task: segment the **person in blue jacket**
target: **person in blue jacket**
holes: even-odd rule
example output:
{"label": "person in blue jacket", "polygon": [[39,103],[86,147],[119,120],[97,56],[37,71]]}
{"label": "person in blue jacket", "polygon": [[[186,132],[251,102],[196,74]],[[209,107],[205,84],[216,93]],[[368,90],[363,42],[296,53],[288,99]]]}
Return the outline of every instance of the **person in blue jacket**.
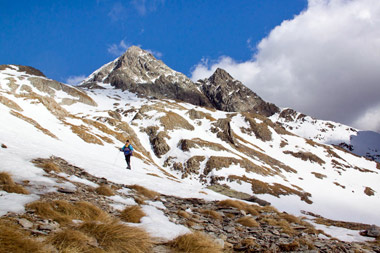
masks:
{"label": "person in blue jacket", "polygon": [[133,150],[134,150],[132,146],[129,142],[129,140],[126,140],[126,142],[124,146],[120,149],[120,151],[124,152],[126,163],[127,161],[127,166],[126,170],[127,169],[131,170],[130,161],[130,159],[133,154]]}

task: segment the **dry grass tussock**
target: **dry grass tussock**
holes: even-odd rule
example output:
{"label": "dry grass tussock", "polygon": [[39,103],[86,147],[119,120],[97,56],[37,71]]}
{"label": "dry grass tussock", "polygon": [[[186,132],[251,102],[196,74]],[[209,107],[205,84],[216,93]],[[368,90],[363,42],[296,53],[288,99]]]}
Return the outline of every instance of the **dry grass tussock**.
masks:
{"label": "dry grass tussock", "polygon": [[199,212],[209,217],[211,217],[217,220],[222,220],[223,217],[222,216],[220,213],[214,210],[212,210],[200,209]]}
{"label": "dry grass tussock", "polygon": [[32,162],[36,164],[36,166],[42,168],[45,172],[49,173],[53,171],[53,172],[57,173],[61,172],[61,168],[56,164],[53,162],[48,160],[44,160],[43,162],[38,161],[34,161]]}
{"label": "dry grass tussock", "polygon": [[159,198],[160,194],[159,193],[148,189],[142,186],[138,185],[130,185],[132,186],[128,186],[128,188],[136,190],[139,194],[144,196],[145,197],[149,199],[155,199]]}
{"label": "dry grass tussock", "polygon": [[47,202],[39,201],[33,202],[27,205],[27,208],[35,211],[37,215],[41,216],[41,217],[54,220],[62,224],[66,223],[70,223],[74,219],[78,220],[87,221],[104,221],[109,220],[109,215],[99,208],[92,204],[88,202],[82,202],[70,203],[66,201],[62,200],[56,200],[51,202]]}
{"label": "dry grass tussock", "polygon": [[303,160],[304,161],[308,161],[315,162],[321,165],[326,163],[325,162],[320,158],[314,154],[310,152],[306,152],[300,151],[296,152],[288,151],[283,151],[284,154],[289,154],[297,158],[299,158]]}
{"label": "dry grass tussock", "polygon": [[311,172],[311,174],[313,174],[316,178],[321,179],[328,177],[327,176],[323,174],[315,172]]}
{"label": "dry grass tussock", "polygon": [[152,242],[149,236],[145,231],[141,229],[136,227],[132,227],[122,224],[115,220],[104,223],[94,222],[86,222],[82,224],[77,229],[88,236],[95,238],[100,248],[101,248],[106,252],[112,252],[141,253],[145,253],[151,252]]}
{"label": "dry grass tussock", "polygon": [[140,223],[141,218],[147,215],[143,212],[143,211],[140,206],[136,205],[134,206],[130,206],[125,208],[120,214],[121,221],[122,220],[126,222],[136,223]]}
{"label": "dry grass tussock", "polygon": [[283,233],[285,233],[289,235],[293,235],[297,233],[296,232],[292,227],[287,220],[279,218],[269,217],[271,216],[262,216],[260,217],[259,218],[259,222],[262,223],[277,227],[281,229]]}
{"label": "dry grass tussock", "polygon": [[366,195],[371,196],[375,195],[375,191],[371,188],[369,187],[365,187],[364,192]]}
{"label": "dry grass tussock", "polygon": [[12,223],[4,219],[0,219],[0,253],[20,252],[26,252],[47,253],[48,251],[44,249],[43,244],[31,238],[30,235],[25,232]]}
{"label": "dry grass tussock", "polygon": [[223,252],[221,246],[217,244],[208,236],[200,232],[193,232],[195,233],[190,233],[182,235],[169,242],[168,245],[175,250],[175,252],[198,253],[219,253]]}
{"label": "dry grass tussock", "polygon": [[29,193],[24,187],[20,185],[15,183],[9,174],[5,172],[0,172],[0,190],[7,191],[5,192],[12,193],[25,194],[29,194]]}
{"label": "dry grass tussock", "polygon": [[265,207],[261,207],[254,205],[250,205],[244,202],[236,200],[228,199],[227,200],[223,200],[218,202],[217,204],[220,206],[231,207],[233,207],[239,210],[242,210],[254,216],[259,215],[259,214],[262,209],[263,211]]}
{"label": "dry grass tussock", "polygon": [[244,226],[251,227],[259,227],[260,225],[253,217],[247,216],[245,216],[240,218],[236,221],[239,223]]}
{"label": "dry grass tussock", "polygon": [[115,194],[113,190],[109,187],[105,185],[100,185],[102,186],[97,187],[95,190],[96,193],[104,196],[114,196]]}
{"label": "dry grass tussock", "polygon": [[192,215],[189,213],[185,211],[181,210],[180,209],[177,213],[178,215],[187,219],[191,218]]}
{"label": "dry grass tussock", "polygon": [[60,252],[68,253],[91,252],[105,252],[95,248],[97,243],[95,239],[79,231],[70,228],[66,228],[53,234],[52,234],[47,238],[46,242],[52,245]]}

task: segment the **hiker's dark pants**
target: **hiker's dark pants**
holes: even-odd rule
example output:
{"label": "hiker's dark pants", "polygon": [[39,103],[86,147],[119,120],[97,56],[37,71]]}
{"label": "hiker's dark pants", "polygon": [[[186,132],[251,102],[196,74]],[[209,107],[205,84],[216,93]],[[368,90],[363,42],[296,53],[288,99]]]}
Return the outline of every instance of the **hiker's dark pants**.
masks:
{"label": "hiker's dark pants", "polygon": [[131,155],[125,155],[125,159],[129,168],[132,167],[130,165],[130,161]]}

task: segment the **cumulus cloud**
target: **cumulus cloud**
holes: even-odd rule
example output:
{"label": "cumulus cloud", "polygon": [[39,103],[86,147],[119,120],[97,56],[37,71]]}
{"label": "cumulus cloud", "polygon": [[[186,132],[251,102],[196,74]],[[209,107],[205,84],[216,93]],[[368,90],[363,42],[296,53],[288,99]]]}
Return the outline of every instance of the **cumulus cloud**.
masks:
{"label": "cumulus cloud", "polygon": [[238,62],[227,56],[223,56],[215,61],[203,60],[193,68],[192,79],[196,80],[210,76],[217,67],[224,68],[233,76],[242,82],[265,99],[283,107],[290,107],[318,118],[337,121],[363,129],[376,130],[380,129],[380,66],[380,1],[376,0],[309,0],[308,8],[291,20],[287,20],[272,30],[269,35],[258,44],[256,52],[248,62]]}
{"label": "cumulus cloud", "polygon": [[87,77],[84,75],[80,75],[78,76],[69,76],[66,80],[66,84],[68,84],[73,86],[77,85]]}
{"label": "cumulus cloud", "polygon": [[108,47],[107,50],[111,55],[115,56],[119,56],[121,55],[128,49],[129,45],[124,42],[126,41],[122,40],[121,40],[119,44],[113,44]]}

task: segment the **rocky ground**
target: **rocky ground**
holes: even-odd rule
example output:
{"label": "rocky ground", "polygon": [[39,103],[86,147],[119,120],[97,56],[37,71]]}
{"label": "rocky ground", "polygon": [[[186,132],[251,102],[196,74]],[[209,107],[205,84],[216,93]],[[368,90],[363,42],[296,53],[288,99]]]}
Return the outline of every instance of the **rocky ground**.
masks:
{"label": "rocky ground", "polygon": [[[270,206],[260,207],[247,204],[243,202],[223,202],[207,201],[200,199],[185,199],[172,196],[160,195],[154,199],[161,201],[165,207],[163,211],[170,221],[183,225],[194,231],[200,231],[208,234],[219,244],[223,246],[225,252],[380,252],[380,243],[353,243],[343,242],[333,238],[327,238],[322,231],[315,230],[310,224],[299,218],[278,211]],[[70,202],[85,201],[92,203],[113,216],[118,217],[119,211],[113,208],[114,201],[104,195],[98,194],[94,188],[84,183],[71,182],[76,186],[76,190],[61,188],[54,192],[40,195],[41,201],[66,200]],[[99,178],[89,174],[80,168],[69,164],[61,158],[52,157],[48,159],[36,159],[32,161],[38,166],[48,163],[56,165],[59,170],[69,175],[73,175],[100,185],[105,185],[114,190],[115,194],[125,198],[131,198],[141,205],[146,199],[130,186],[110,182],[103,178]],[[24,229],[29,231],[36,237],[45,236],[59,230],[61,225],[55,221],[41,218],[32,210],[28,210],[23,214],[8,213],[5,217],[16,222]],[[165,241],[157,240],[151,252],[172,252]],[[51,171],[49,176],[63,182],[68,180]],[[131,191],[118,191],[127,188]]]}

